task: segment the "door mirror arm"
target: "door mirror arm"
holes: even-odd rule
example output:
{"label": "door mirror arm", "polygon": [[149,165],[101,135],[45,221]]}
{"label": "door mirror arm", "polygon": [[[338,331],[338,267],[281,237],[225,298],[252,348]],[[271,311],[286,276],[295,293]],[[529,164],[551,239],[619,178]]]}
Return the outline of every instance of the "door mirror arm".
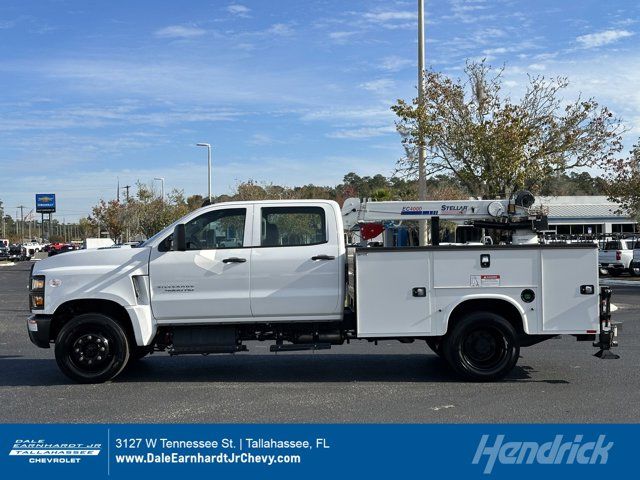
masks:
{"label": "door mirror arm", "polygon": [[174,229],[172,244],[172,251],[186,251],[186,243],[185,224],[177,224]]}

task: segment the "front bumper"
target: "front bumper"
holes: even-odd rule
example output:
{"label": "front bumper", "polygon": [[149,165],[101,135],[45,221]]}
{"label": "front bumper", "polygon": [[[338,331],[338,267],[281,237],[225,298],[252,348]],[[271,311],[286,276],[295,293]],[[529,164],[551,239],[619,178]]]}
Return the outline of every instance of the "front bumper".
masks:
{"label": "front bumper", "polygon": [[50,340],[49,336],[52,318],[52,315],[34,314],[27,319],[27,324],[29,336],[32,343],[41,348],[50,348]]}

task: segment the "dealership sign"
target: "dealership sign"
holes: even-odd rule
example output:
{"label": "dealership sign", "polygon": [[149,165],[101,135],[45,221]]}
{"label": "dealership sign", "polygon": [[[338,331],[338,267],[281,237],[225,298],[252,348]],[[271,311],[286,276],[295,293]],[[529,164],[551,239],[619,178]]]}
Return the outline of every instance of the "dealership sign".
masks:
{"label": "dealership sign", "polygon": [[55,194],[35,194],[36,208],[36,213],[54,213],[56,210],[56,201]]}

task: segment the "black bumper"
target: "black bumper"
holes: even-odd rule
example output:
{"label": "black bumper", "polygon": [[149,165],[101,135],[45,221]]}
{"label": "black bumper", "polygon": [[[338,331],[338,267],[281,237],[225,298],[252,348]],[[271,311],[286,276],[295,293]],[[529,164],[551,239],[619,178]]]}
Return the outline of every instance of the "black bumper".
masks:
{"label": "black bumper", "polygon": [[29,337],[32,343],[41,348],[50,348],[50,341],[49,336],[52,317],[51,315],[45,315],[37,314],[29,317],[27,322]]}

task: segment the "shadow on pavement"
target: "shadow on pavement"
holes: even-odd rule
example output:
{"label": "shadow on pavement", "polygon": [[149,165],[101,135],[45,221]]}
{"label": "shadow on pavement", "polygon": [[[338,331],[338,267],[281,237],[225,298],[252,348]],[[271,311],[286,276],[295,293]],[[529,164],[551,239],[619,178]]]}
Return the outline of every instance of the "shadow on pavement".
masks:
{"label": "shadow on pavement", "polygon": [[[188,356],[174,358],[164,355],[152,355],[129,366],[113,383],[124,383],[239,382],[274,383],[337,382],[400,382],[463,383],[440,358],[434,355],[411,354],[407,355],[340,354],[322,355],[238,355],[198,357]],[[75,384],[60,373],[54,359],[31,359],[8,356],[0,359],[0,386],[42,386]],[[504,381],[510,383],[542,382],[552,384],[570,383],[563,380],[534,380],[531,375],[532,367],[517,366]]]}

